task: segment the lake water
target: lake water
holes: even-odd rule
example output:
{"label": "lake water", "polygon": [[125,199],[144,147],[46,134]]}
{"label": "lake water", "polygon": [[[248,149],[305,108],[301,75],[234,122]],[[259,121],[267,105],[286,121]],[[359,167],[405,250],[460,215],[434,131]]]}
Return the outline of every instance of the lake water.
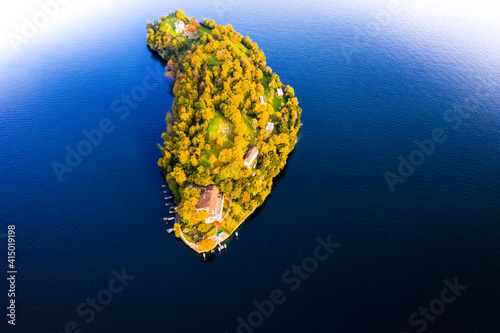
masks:
{"label": "lake water", "polygon": [[[237,332],[251,332],[239,324],[238,316],[256,326],[255,332],[438,332],[500,332],[500,119],[499,67],[500,61],[500,7],[493,1],[288,1],[249,2],[224,0],[208,1],[111,1],[104,3],[79,0],[54,8],[54,17],[15,52],[5,37],[2,46],[0,87],[1,215],[1,269],[7,271],[7,225],[16,225],[16,328],[6,324],[7,284],[1,284],[2,332],[66,332],[80,332],[128,332]],[[157,163],[165,116],[173,100],[159,64],[146,47],[146,23],[170,12],[181,7],[188,16],[213,18],[219,24],[231,23],[237,32],[251,37],[264,50],[269,64],[285,84],[293,86],[303,111],[299,142],[264,205],[239,229],[239,238],[230,240],[227,251],[205,263],[193,251],[166,232],[163,182]],[[24,17],[31,21],[42,8],[34,1],[3,12],[10,31],[20,35]],[[58,179],[52,163],[66,164],[67,146],[87,154]],[[313,257],[319,238],[340,244],[328,258],[318,263]],[[272,291],[278,289],[283,295],[271,314],[257,314],[254,300],[267,306]],[[81,144],[84,134],[101,126],[108,131],[91,146]],[[77,307],[96,295],[106,305],[90,311],[90,306]],[[112,269],[134,277],[120,289]],[[455,280],[468,289],[443,292],[448,303],[441,300],[442,290]],[[287,270],[304,263],[309,273],[299,278]],[[399,156],[418,165],[401,167],[402,176],[398,174]],[[384,175],[387,171],[398,177],[392,191]],[[428,317],[417,313],[412,327],[409,316],[432,305]],[[421,154],[415,140],[426,143]]]}

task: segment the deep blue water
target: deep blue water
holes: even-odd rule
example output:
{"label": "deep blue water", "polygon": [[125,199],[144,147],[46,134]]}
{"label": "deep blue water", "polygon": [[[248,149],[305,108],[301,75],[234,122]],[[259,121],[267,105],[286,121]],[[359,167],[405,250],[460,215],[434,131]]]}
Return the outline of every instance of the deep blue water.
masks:
{"label": "deep blue water", "polygon": [[[2,309],[2,332],[62,332],[71,320],[84,332],[237,332],[238,316],[246,319],[256,309],[253,302],[269,299],[271,291],[279,288],[286,298],[254,332],[415,332],[424,325],[411,326],[408,317],[441,296],[445,279],[469,286],[437,316],[428,321],[425,332],[500,332],[500,122],[499,118],[500,26],[496,22],[500,8],[489,1],[400,2],[391,12],[389,2],[253,1],[179,1],[134,1],[99,3],[79,1],[63,6],[53,20],[14,55],[9,43],[2,52],[0,85],[1,221],[0,237],[4,236],[8,225],[15,224],[17,249],[16,326],[11,328]],[[303,109],[300,139],[266,203],[239,229],[239,238],[231,240],[226,251],[204,264],[196,254],[166,231],[163,180],[156,164],[165,116],[172,102],[168,83],[145,43],[145,24],[179,7],[189,16],[214,18],[218,24],[231,24],[241,34],[250,36],[265,52],[269,64],[285,84],[292,85]],[[398,173],[399,155],[407,160],[417,147],[414,141],[428,139],[439,128],[446,138],[392,193],[383,173]],[[112,128],[82,161],[59,181],[52,167],[53,162],[65,163],[67,145],[74,149],[85,137],[81,131],[96,129],[103,120]],[[78,305],[107,288],[115,269],[136,277],[89,322],[75,312]],[[282,280],[282,275],[314,254],[318,237],[342,244],[292,292],[293,283]],[[13,32],[20,33],[23,15],[29,18],[41,9],[36,3],[18,16]],[[2,271],[6,271],[6,237],[0,238]],[[2,283],[1,309],[7,307],[7,284]],[[128,105],[119,100],[132,94],[142,101]],[[145,77],[153,87],[140,96]]]}

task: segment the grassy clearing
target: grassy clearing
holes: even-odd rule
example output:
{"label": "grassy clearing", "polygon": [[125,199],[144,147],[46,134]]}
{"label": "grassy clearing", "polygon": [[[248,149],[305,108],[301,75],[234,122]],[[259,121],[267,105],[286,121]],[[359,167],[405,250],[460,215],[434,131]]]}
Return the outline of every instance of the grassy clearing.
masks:
{"label": "grassy clearing", "polygon": [[217,132],[219,131],[220,121],[222,117],[220,114],[219,116],[217,116],[210,121],[208,128],[208,132]]}
{"label": "grassy clearing", "polygon": [[252,125],[252,120],[253,118],[247,115],[242,115],[242,117],[246,126],[247,126],[247,130],[252,140],[257,138],[258,134],[254,129]]}
{"label": "grassy clearing", "polygon": [[201,35],[206,34],[212,34],[212,30],[202,25],[201,28]]}
{"label": "grassy clearing", "polygon": [[178,21],[177,17],[176,16],[171,14],[167,18],[162,21],[164,23],[161,27],[160,31],[163,33],[167,33],[174,37],[183,37],[183,34],[180,34],[176,33],[174,27],[173,28],[174,23]]}
{"label": "grassy clearing", "polygon": [[[224,221],[222,224],[222,229],[228,234],[230,234],[235,230],[239,223],[235,221],[233,217],[229,215]],[[233,203],[234,205],[234,202]]]}
{"label": "grassy clearing", "polygon": [[217,116],[210,121],[207,131],[209,132],[213,132],[218,133],[221,135],[227,136],[231,136],[232,135],[234,131],[234,127],[231,122],[219,113],[217,113]]}
{"label": "grassy clearing", "polygon": [[279,112],[282,108],[282,107],[281,103],[285,101],[283,97],[279,97],[276,92],[272,93],[269,87],[269,84],[271,80],[271,76],[264,76],[261,82],[265,90],[264,95],[265,96],[268,103],[270,103],[274,110],[274,112]]}
{"label": "grassy clearing", "polygon": [[[201,154],[206,160],[205,165],[206,163],[210,164],[209,160],[211,155],[218,157],[221,150],[225,149],[229,149],[234,147],[234,135],[233,133],[234,129],[231,123],[218,112],[218,115],[210,121],[207,131],[213,133],[217,133],[217,139],[223,143],[219,145],[215,140],[210,143],[212,149],[206,150]],[[227,133],[221,132],[220,131],[225,128],[229,129]]]}
{"label": "grassy clearing", "polygon": [[272,98],[271,104],[275,112],[277,112],[282,109],[281,103],[283,102],[283,98],[276,95]]}
{"label": "grassy clearing", "polygon": [[[200,164],[201,165],[206,168],[211,168],[212,166],[209,160],[205,159],[206,158],[201,158],[199,162]],[[209,152],[208,150],[207,152]]]}
{"label": "grassy clearing", "polygon": [[208,65],[211,66],[218,66],[223,64],[225,62],[217,60],[216,56],[214,55],[212,55],[208,57]]}
{"label": "grassy clearing", "polygon": [[[165,23],[161,26],[160,30],[163,34],[167,33],[174,37],[184,37],[184,33],[176,33],[174,27],[174,23],[178,21],[179,20],[176,16],[175,14],[171,14],[165,18],[162,22]],[[201,26],[201,30],[199,34],[199,37],[201,37],[205,34],[212,34],[212,30],[204,26]],[[188,44],[192,44],[192,40],[188,38],[186,38],[186,40]]]}
{"label": "grassy clearing", "polygon": [[217,231],[217,228],[214,226],[215,227],[211,227],[213,228],[211,229],[206,233],[205,234],[205,238],[208,238],[213,236],[216,235]]}
{"label": "grassy clearing", "polygon": [[238,51],[239,56],[243,58],[247,58],[249,55],[249,50],[241,43],[236,43],[233,45],[235,45]]}
{"label": "grassy clearing", "polygon": [[269,82],[270,84],[271,78],[270,76],[263,76],[262,80],[261,82],[264,88],[266,97],[267,96],[270,95]]}

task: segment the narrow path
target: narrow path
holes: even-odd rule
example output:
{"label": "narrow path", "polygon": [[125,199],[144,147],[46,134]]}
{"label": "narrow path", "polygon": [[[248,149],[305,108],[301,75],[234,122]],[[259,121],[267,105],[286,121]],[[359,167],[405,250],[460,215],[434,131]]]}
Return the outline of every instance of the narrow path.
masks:
{"label": "narrow path", "polygon": [[227,212],[226,213],[222,219],[219,223],[221,223],[225,220],[229,213],[231,209],[232,202],[232,198],[228,195],[229,199],[229,203]]}

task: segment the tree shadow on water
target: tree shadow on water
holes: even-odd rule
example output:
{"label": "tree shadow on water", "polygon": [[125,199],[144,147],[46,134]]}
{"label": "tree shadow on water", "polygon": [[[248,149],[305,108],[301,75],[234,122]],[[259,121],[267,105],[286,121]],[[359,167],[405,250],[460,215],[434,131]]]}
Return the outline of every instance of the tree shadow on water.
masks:
{"label": "tree shadow on water", "polygon": [[151,57],[155,60],[159,61],[162,67],[166,67],[167,63],[158,53],[158,52],[150,48],[148,44],[147,46],[147,49],[150,51],[151,55]]}
{"label": "tree shadow on water", "polygon": [[[163,68],[166,68],[167,64],[167,61],[160,56],[158,52],[150,48],[148,44],[147,46],[147,50],[148,49],[151,55],[152,59],[158,61]],[[174,95],[173,92],[174,80],[171,78],[167,77],[167,84],[169,89],[168,90],[169,94]]]}
{"label": "tree shadow on water", "polygon": [[[273,194],[273,192],[277,186],[279,186],[280,181],[285,178],[287,174],[287,170],[289,169],[289,162],[295,152],[295,148],[292,152],[290,152],[287,158],[287,162],[284,167],[277,176],[273,179],[273,183],[270,194],[269,194],[261,205],[255,209],[255,210],[243,223],[238,229],[240,229],[244,226],[246,226],[250,225],[255,218],[264,210],[270,198]],[[230,238],[230,239],[234,237],[234,233]]]}

